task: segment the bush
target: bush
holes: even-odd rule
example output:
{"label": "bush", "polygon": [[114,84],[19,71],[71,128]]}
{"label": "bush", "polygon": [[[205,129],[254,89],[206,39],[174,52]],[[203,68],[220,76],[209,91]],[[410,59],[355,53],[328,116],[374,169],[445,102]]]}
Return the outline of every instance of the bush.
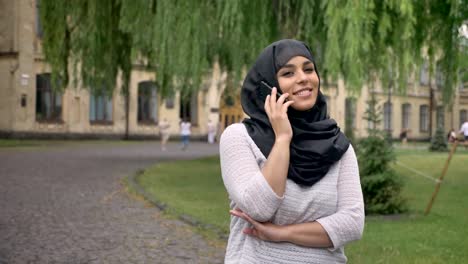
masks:
{"label": "bush", "polygon": [[393,162],[396,158],[392,147],[388,141],[378,136],[372,136],[360,140],[358,145],[357,154],[359,164],[360,174],[365,175],[377,174],[382,173],[390,169],[390,162]]}
{"label": "bush", "polygon": [[438,128],[436,131],[435,135],[432,137],[431,144],[429,148],[430,152],[431,151],[443,152],[448,151],[446,139],[445,134],[442,128]]}
{"label": "bush", "polygon": [[364,194],[365,210],[366,214],[394,214],[403,212],[407,210],[405,200],[401,198],[400,194],[403,184],[402,179],[393,170],[389,170],[379,174],[365,176],[361,178],[361,182]]}
{"label": "bush", "polygon": [[403,184],[402,180],[390,167],[390,163],[394,161],[396,157],[390,144],[383,136],[379,136],[376,134],[367,138],[360,140],[357,149],[357,154],[360,172],[361,182],[364,198],[366,214],[389,214],[400,213],[406,211],[406,203],[400,194]]}

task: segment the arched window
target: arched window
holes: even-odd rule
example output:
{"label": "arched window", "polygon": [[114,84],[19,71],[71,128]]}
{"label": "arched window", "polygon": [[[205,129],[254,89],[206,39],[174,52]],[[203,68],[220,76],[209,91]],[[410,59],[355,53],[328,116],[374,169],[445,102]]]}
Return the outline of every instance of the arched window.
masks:
{"label": "arched window", "polygon": [[424,62],[422,66],[421,65],[420,80],[420,84],[423,85],[428,85],[429,81],[428,60],[424,60]]}
{"label": "arched window", "polygon": [[189,121],[194,126],[198,125],[198,95],[195,91],[193,93],[187,96],[181,96],[180,99],[180,110],[179,115],[180,119]]}
{"label": "arched window", "polygon": [[468,115],[467,110],[463,109],[464,110],[460,110],[460,114],[459,119],[460,123],[459,127],[461,127],[464,122],[468,121]]}
{"label": "arched window", "polygon": [[137,119],[138,123],[142,124],[146,123],[149,124],[158,122],[158,104],[157,91],[157,87],[155,83],[151,81],[143,81],[138,84],[138,108]]}
{"label": "arched window", "polygon": [[91,123],[111,123],[113,120],[113,106],[112,97],[102,92],[91,91],[90,98],[90,104],[89,119]]}
{"label": "arched window", "polygon": [[423,132],[428,132],[429,130],[429,106],[427,105],[421,105],[420,108],[420,131]]}
{"label": "arched window", "polygon": [[[356,128],[356,99],[354,98],[346,98],[345,101],[345,106],[346,126],[350,126],[350,128]],[[328,113],[328,108],[327,111]]]}
{"label": "arched window", "polygon": [[402,105],[402,128],[404,129],[408,129],[410,128],[411,106],[409,103],[406,103]]}
{"label": "arched window", "polygon": [[41,121],[50,122],[48,121],[62,121],[62,93],[55,90],[52,84],[51,79],[51,73],[45,73],[36,75],[36,120],[40,122]]}
{"label": "arched window", "polygon": [[441,128],[444,129],[445,125],[445,113],[444,108],[443,106],[439,106],[437,107],[436,116],[436,120],[437,128]]}
{"label": "arched window", "polygon": [[384,104],[384,129],[387,130],[392,130],[392,103],[386,102]]}

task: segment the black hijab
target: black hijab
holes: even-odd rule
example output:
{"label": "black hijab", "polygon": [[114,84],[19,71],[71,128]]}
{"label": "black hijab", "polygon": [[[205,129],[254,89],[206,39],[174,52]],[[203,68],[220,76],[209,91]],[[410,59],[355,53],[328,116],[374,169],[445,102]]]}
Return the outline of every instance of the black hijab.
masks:
{"label": "black hijab", "polygon": [[[349,141],[340,130],[335,121],[327,116],[327,108],[325,99],[320,90],[320,77],[319,80],[319,91],[315,105],[309,110],[301,112],[288,107],[288,115],[293,131],[293,135],[290,147],[290,159],[288,173],[288,178],[301,185],[311,186],[325,176],[332,165],[339,160],[349,147]],[[275,135],[264,108],[264,103],[266,95],[265,89],[261,83],[263,81],[274,87],[279,87],[276,74],[290,59],[296,56],[302,56],[313,62],[318,76],[317,69],[308,46],[302,42],[296,40],[286,39],[272,43],[264,49],[247,75],[242,86],[241,97],[241,103],[244,111],[250,118],[242,120],[249,134],[266,158],[268,157],[275,141]]]}

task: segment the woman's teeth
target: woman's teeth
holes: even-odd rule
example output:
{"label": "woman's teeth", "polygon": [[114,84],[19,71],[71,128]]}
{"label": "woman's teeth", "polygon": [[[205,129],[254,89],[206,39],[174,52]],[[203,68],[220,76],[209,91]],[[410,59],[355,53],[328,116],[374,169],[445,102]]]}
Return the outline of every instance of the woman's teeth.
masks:
{"label": "woman's teeth", "polygon": [[297,96],[310,96],[312,92],[310,91],[312,90],[303,90],[299,92],[294,94]]}

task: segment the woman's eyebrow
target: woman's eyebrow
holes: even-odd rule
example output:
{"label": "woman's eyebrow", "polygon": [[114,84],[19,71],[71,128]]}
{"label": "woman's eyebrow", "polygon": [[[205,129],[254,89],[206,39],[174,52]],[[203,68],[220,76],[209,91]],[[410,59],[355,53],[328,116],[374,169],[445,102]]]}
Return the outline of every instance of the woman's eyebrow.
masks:
{"label": "woman's eyebrow", "polygon": [[[281,69],[286,68],[292,68],[297,67],[293,64],[287,64],[283,66],[282,65]],[[311,64],[314,64],[309,60],[308,60],[304,62],[303,65],[303,66]]]}
{"label": "woman's eyebrow", "polygon": [[281,69],[286,68],[293,68],[296,66],[293,64],[287,64],[283,66],[282,65]]}

